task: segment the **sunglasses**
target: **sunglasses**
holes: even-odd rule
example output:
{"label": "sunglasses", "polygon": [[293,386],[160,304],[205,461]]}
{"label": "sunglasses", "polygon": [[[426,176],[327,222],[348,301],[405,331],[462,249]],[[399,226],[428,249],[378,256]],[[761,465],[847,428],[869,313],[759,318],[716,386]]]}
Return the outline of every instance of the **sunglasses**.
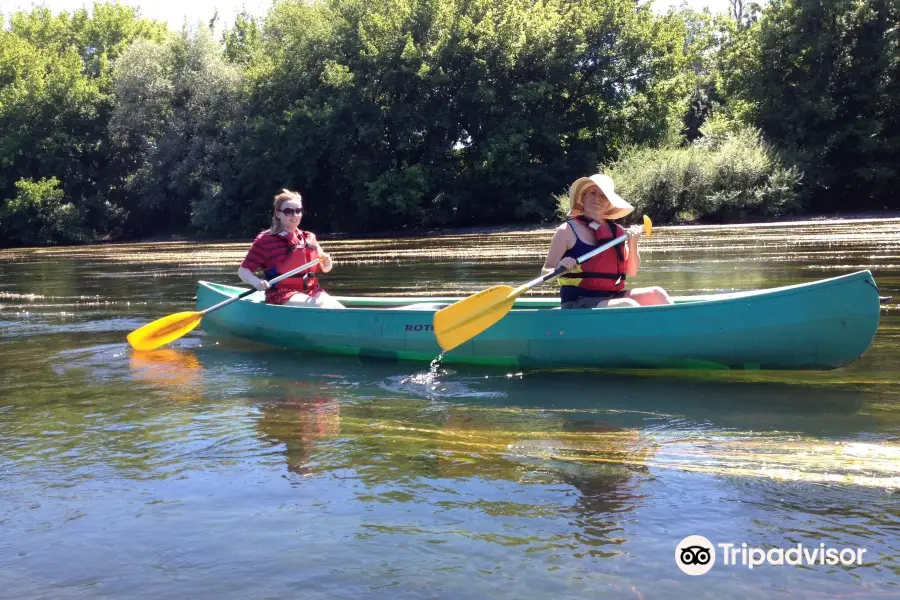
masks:
{"label": "sunglasses", "polygon": [[281,213],[287,216],[302,215],[302,209],[285,208],[280,210]]}

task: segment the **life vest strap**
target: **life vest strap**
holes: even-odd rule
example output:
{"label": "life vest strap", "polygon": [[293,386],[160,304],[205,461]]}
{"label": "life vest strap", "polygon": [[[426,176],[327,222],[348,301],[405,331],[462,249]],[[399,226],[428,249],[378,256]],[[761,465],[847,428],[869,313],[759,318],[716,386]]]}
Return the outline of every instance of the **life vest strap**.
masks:
{"label": "life vest strap", "polygon": [[[617,229],[615,224],[610,221],[605,221],[609,227],[611,237],[607,239],[596,236],[596,233],[600,227],[599,223],[582,215],[580,215],[575,218],[582,222],[595,232],[595,236],[598,242],[602,242],[598,245],[611,241],[617,237]],[[624,262],[624,251],[621,244],[618,244],[614,247],[620,262]]]}

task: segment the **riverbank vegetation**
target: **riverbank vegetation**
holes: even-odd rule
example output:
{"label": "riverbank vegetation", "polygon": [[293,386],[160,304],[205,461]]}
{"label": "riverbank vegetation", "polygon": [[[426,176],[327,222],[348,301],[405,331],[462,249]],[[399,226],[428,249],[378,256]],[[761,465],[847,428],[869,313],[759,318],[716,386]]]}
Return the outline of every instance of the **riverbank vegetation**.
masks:
{"label": "riverbank vegetation", "polygon": [[176,31],[145,19],[125,4],[94,4],[90,11],[52,13],[45,9],[10,14],[0,22],[0,246],[121,240],[158,236],[252,237],[268,222],[272,195],[284,187],[300,190],[305,199],[305,226],[324,233],[549,223],[557,218],[569,182],[600,170],[612,173],[622,194],[657,221],[728,222],[814,213],[897,210],[900,185],[900,5],[891,0],[774,0],[762,8],[734,0],[730,14],[711,15],[684,8],[663,14],[629,0],[280,0],[261,19],[242,13],[218,35],[213,22]]}

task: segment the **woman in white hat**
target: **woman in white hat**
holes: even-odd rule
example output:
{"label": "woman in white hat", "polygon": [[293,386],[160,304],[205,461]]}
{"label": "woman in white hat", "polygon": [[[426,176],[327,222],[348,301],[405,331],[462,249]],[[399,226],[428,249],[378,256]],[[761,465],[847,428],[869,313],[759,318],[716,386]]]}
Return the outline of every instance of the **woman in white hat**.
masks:
{"label": "woman in white hat", "polygon": [[[625,290],[626,277],[636,275],[641,267],[638,243],[643,228],[638,224],[626,229],[611,221],[627,216],[635,209],[615,192],[613,180],[608,175],[596,174],[576,180],[569,189],[570,209],[567,221],[558,227],[554,234],[542,272],[547,274],[561,265],[568,271],[558,278],[562,308],[588,308],[671,304],[672,300],[662,287],[650,287]],[[577,258],[623,234],[628,236],[627,240],[578,265]]]}

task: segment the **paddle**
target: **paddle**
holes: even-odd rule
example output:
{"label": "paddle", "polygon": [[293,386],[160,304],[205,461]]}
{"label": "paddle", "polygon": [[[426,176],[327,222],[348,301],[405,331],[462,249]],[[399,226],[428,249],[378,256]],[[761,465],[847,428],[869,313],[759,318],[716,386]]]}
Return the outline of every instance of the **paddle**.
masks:
{"label": "paddle", "polygon": [[[517,297],[533,287],[556,278],[567,271],[561,265],[553,271],[516,288],[504,285],[495,286],[464,299],[436,312],[433,321],[433,328],[439,344],[445,352],[457,347],[493,325],[505,316],[512,307]],[[622,235],[607,243],[602,245],[578,258],[576,262],[580,264],[598,254],[628,239],[628,235]],[[645,215],[643,221],[644,233],[649,236],[652,230],[652,221]]]}
{"label": "paddle", "polygon": [[[135,350],[142,351],[152,350],[181,337],[196,327],[201,321],[203,316],[248,296],[257,291],[256,289],[250,289],[238,295],[225,300],[202,311],[192,311],[182,312],[166,316],[150,323],[130,333],[127,337],[129,343]],[[321,257],[267,281],[271,286],[277,283],[315,265],[323,259]]]}

